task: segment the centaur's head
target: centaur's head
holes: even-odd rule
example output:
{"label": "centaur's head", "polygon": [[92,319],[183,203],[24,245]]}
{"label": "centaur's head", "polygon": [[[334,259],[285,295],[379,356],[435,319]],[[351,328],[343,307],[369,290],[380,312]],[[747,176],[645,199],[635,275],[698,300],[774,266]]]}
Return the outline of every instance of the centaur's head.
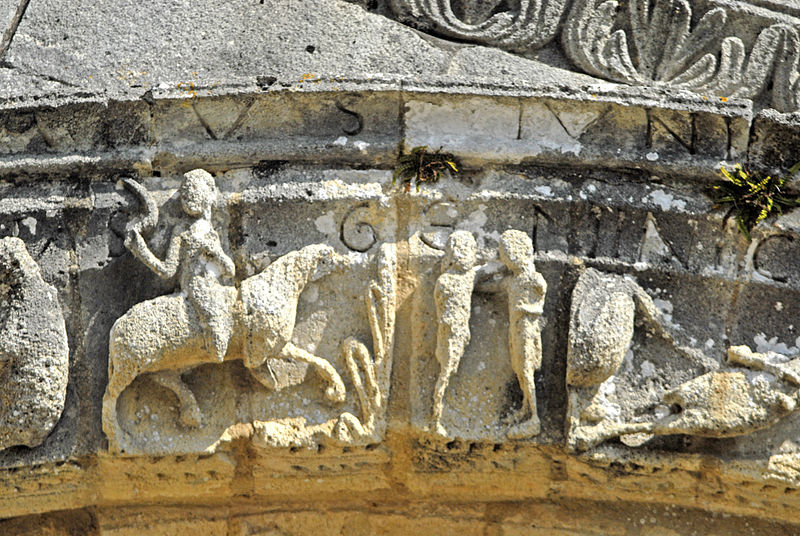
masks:
{"label": "centaur's head", "polygon": [[196,169],[184,174],[184,180],[179,190],[182,207],[186,214],[195,217],[201,217],[210,218],[212,208],[217,198],[217,191],[214,178],[207,171],[200,169]]}

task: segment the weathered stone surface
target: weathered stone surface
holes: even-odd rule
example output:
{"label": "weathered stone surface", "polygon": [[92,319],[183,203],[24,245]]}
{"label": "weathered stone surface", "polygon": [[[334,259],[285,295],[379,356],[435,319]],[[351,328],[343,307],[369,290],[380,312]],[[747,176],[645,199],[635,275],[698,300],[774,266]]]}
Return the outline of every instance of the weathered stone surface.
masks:
{"label": "weathered stone surface", "polygon": [[[800,483],[798,338],[800,211],[787,206],[742,235],[733,210],[717,206],[712,186],[722,165],[783,175],[795,163],[800,44],[797,6],[778,0],[561,1],[367,0],[100,3],[32,0],[1,5],[0,116],[0,250],[24,259],[31,298],[6,292],[3,347],[19,358],[54,354],[51,380],[7,382],[2,406],[48,413],[22,426],[12,423],[0,453],[0,515],[9,533],[166,534],[189,530],[207,534],[362,533],[590,534],[795,533]],[[790,178],[780,195],[794,196],[798,180]]]}
{"label": "weathered stone surface", "polygon": [[0,314],[3,336],[0,345],[0,372],[4,388],[0,394],[0,449],[21,445],[35,448],[46,439],[61,416],[65,401],[69,361],[69,350],[64,321],[55,289],[43,281],[38,267],[28,253],[22,240],[11,237],[0,240],[0,302]]}
{"label": "weathered stone surface", "polygon": [[[390,381],[396,300],[396,251],[393,221],[385,216],[392,202],[381,193],[380,183],[373,183],[372,194],[354,200],[340,187],[346,184],[333,180],[318,191],[333,210],[318,211],[308,230],[334,240],[341,252],[324,243],[295,248],[280,239],[282,255],[273,257],[271,249],[278,247],[277,234],[247,240],[244,233],[256,204],[271,201],[262,194],[244,205],[241,189],[236,197],[245,213],[239,213],[238,237],[219,237],[215,222],[232,218],[223,205],[223,214],[211,214],[217,203],[215,179],[201,169],[186,174],[178,193],[182,210],[168,234],[161,235],[168,246],[163,260],[155,256],[143,235],[152,235],[159,220],[158,203],[139,183],[126,183],[141,199],[144,212],[126,226],[125,246],[159,277],[179,282],[175,293],[139,303],[118,319],[110,331],[108,384],[103,403],[103,425],[111,450],[130,453],[168,453],[211,452],[238,434],[241,422],[251,427],[254,443],[261,447],[316,447],[327,439],[339,445],[370,444],[382,438]],[[349,398],[339,368],[347,371],[354,394]],[[240,261],[240,274],[222,244],[226,242]],[[338,308],[352,311],[348,316],[330,316]],[[300,391],[287,400],[283,390]],[[313,378],[313,386],[303,389],[301,384]],[[248,246],[261,248],[255,257]]]}

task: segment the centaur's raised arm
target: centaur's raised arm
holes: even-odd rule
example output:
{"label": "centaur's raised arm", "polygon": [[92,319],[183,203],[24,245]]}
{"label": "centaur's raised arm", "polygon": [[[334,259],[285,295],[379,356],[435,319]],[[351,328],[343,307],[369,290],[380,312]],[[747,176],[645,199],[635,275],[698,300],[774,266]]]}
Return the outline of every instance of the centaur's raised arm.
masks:
{"label": "centaur's raised arm", "polygon": [[176,275],[179,267],[181,240],[180,234],[174,234],[171,239],[165,260],[163,261],[157,258],[148,247],[144,239],[137,230],[133,230],[125,242],[126,247],[130,250],[133,255],[160,277],[166,279],[170,279]]}
{"label": "centaur's raised arm", "polygon": [[152,253],[142,235],[152,232],[158,222],[158,208],[153,198],[144,187],[132,179],[125,179],[123,182],[124,186],[138,197],[144,209],[143,214],[132,221],[128,225],[125,241],[126,248],[130,250],[134,256],[159,276],[165,279],[170,279],[175,276],[179,268],[181,240],[179,233],[173,232],[165,260],[161,261]]}

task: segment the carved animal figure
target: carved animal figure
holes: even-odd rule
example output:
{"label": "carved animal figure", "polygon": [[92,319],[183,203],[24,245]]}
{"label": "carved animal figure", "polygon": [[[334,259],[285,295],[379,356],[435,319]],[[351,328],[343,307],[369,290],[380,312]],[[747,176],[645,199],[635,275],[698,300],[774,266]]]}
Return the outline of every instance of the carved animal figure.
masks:
{"label": "carved animal figure", "polygon": [[[224,360],[242,359],[255,378],[269,388],[275,385],[268,366],[263,366],[267,358],[288,358],[311,364],[329,384],[326,395],[330,401],[343,402],[345,390],[341,377],[329,362],[291,344],[299,295],[307,284],[343,266],[344,259],[328,245],[311,245],[279,258],[260,273],[243,281],[240,289],[219,283],[219,270],[213,267],[214,263],[227,265],[230,261],[210,226],[210,206],[214,196],[213,178],[208,182],[202,170],[187,173],[182,193],[183,210],[195,219],[188,231],[175,232],[165,261],[160,261],[149,250],[141,235],[145,226],[152,227],[157,219],[151,213],[156,209],[143,188],[129,183],[145,203],[149,213],[129,226],[130,235],[126,243],[133,253],[157,273],[165,277],[180,274],[181,292],[148,300],[133,307],[113,325],[110,335],[109,360],[109,381],[104,398],[103,425],[112,449],[118,449],[122,432],[116,414],[116,402],[121,393],[138,375],[150,373],[153,380],[172,391],[180,402],[180,421],[187,426],[199,426],[203,418],[193,394],[180,376],[203,363],[218,363]],[[234,271],[230,262],[226,272]]]}
{"label": "carved animal figure", "polygon": [[571,310],[567,364],[567,384],[583,387],[599,385],[619,369],[634,333],[634,318],[637,313],[645,324],[667,340],[673,339],[663,328],[659,320],[659,315],[649,295],[633,281],[622,276],[605,274],[590,268],[581,275],[573,291]]}
{"label": "carved animal figure", "polygon": [[[575,450],[585,450],[610,438],[633,434],[665,435],[682,434],[705,437],[731,437],[743,435],[772,426],[783,417],[795,411],[800,400],[800,361],[771,353],[765,354],[753,352],[747,346],[735,346],[728,349],[728,370],[714,370],[719,366],[695,351],[677,345],[663,328],[651,299],[642,289],[631,280],[615,275],[608,275],[589,269],[580,277],[573,293],[566,380],[571,387],[569,443]],[[678,353],[690,354],[710,371],[684,382],[664,393],[661,399],[662,404],[671,408],[668,414],[648,421],[624,422],[606,418],[601,408],[603,395],[597,387],[619,370],[633,335],[634,314],[642,316],[647,327],[670,342]]]}
{"label": "carved animal figure", "polygon": [[[121,393],[141,374],[153,373],[152,379],[175,393],[180,403],[180,418],[186,426],[198,426],[203,419],[194,396],[181,379],[181,375],[202,364],[219,362],[205,343],[204,330],[191,306],[177,293],[138,303],[115,322],[111,329],[109,355],[109,381],[103,402],[103,426],[112,447],[123,434],[116,416],[116,402]],[[233,289],[230,297],[233,302],[233,334],[224,360],[241,359],[259,381],[268,387],[272,385],[268,369],[259,368],[269,358],[288,358],[310,363],[329,384],[326,395],[330,401],[344,402],[345,388],[339,373],[327,361],[296,346],[291,342],[299,296],[308,283],[330,273],[341,264],[340,256],[328,245],[311,245],[280,257],[259,274],[244,280],[238,293]]]}
{"label": "carved animal figure", "polygon": [[570,318],[567,358],[567,383],[570,389],[568,442],[574,450],[585,450],[610,438],[622,435],[652,431],[652,423],[627,423],[607,419],[602,403],[603,395],[599,388],[604,382],[618,371],[634,336],[635,321],[641,324],[653,334],[665,340],[679,353],[697,359],[702,357],[689,349],[679,346],[663,325],[659,313],[649,295],[633,279],[613,274],[605,274],[590,268],[581,275],[573,291]]}
{"label": "carved animal figure", "polygon": [[729,370],[709,372],[681,384],[665,394],[662,400],[674,408],[671,414],[653,423],[652,434],[684,434],[709,437],[730,437],[743,435],[772,426],[781,418],[795,411],[800,393],[800,378],[796,367],[800,361],[796,359],[786,363],[776,362],[775,357],[783,358],[777,354],[765,354],[753,352],[746,346],[736,346],[728,348],[728,364],[733,368]]}

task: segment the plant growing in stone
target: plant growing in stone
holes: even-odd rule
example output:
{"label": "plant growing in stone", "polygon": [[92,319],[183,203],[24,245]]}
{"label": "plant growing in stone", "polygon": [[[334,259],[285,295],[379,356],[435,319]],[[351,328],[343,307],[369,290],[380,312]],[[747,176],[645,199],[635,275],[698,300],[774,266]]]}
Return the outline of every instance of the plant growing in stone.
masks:
{"label": "plant growing in stone", "polygon": [[414,148],[407,154],[401,155],[398,160],[398,165],[393,175],[393,184],[400,180],[404,186],[405,191],[409,192],[412,182],[416,180],[416,187],[418,192],[421,183],[426,182],[435,183],[440,179],[443,173],[458,173],[458,163],[452,154],[441,152],[441,148],[433,152],[429,151],[427,146],[419,146]]}
{"label": "plant growing in stone", "polygon": [[785,191],[787,182],[800,168],[800,161],[789,170],[788,175],[762,178],[758,172],[746,170],[738,163],[732,172],[724,167],[720,169],[723,179],[712,186],[715,193],[715,206],[730,206],[735,215],[738,228],[750,241],[750,233],[757,224],[774,214],[781,214],[783,210],[800,206],[800,195],[794,195]]}

